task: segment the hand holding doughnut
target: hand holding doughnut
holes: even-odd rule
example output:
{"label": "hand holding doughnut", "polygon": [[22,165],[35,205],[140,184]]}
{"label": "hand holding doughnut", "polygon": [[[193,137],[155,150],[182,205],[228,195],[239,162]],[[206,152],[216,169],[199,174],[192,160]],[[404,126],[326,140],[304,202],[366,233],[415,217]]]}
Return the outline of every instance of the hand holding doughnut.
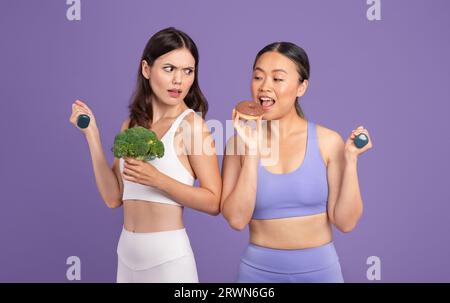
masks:
{"label": "hand holding doughnut", "polygon": [[[245,145],[245,155],[259,155],[259,149],[262,139],[262,113],[263,115],[262,107],[258,103],[250,101],[243,101],[238,104],[233,111],[233,125],[237,132],[239,137]],[[248,123],[248,121],[252,121],[252,120],[256,122],[256,129],[252,128]],[[247,122],[241,123],[240,120],[241,118]]]}

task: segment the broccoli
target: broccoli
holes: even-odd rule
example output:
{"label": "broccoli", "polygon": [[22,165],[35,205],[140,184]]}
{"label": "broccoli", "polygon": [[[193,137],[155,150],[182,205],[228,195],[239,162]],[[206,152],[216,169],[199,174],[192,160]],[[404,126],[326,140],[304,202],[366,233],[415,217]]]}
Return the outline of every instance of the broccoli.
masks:
{"label": "broccoli", "polygon": [[119,158],[124,157],[129,157],[141,160],[147,161],[155,159],[156,157],[161,158],[164,154],[164,144],[159,140],[154,132],[141,126],[137,126],[125,130],[115,136],[113,151],[115,157]]}

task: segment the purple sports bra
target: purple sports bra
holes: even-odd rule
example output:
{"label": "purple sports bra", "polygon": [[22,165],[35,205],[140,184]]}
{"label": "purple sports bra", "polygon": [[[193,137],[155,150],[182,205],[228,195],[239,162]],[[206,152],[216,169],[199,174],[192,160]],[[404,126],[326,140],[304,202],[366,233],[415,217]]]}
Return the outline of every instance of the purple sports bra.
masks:
{"label": "purple sports bra", "polygon": [[268,171],[259,163],[258,168],[258,177],[257,184],[256,203],[252,219],[270,219],[291,217],[304,216],[322,213],[327,211],[328,189],[326,166],[321,156],[317,140],[316,129],[316,125],[308,120],[307,125],[307,141],[306,152],[304,160],[300,167],[291,172],[284,174],[275,174]]}

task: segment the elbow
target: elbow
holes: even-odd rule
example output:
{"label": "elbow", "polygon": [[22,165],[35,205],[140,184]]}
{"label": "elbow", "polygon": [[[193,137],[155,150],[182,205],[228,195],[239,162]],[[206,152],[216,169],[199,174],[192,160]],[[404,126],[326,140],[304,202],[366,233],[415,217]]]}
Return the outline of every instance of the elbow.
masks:
{"label": "elbow", "polygon": [[240,219],[235,218],[231,218],[227,220],[230,226],[231,227],[235,230],[237,231],[241,231],[244,230],[247,224],[247,222],[243,222],[245,221]]}
{"label": "elbow", "polygon": [[362,209],[361,209],[349,216],[341,217],[343,216],[339,217],[335,216],[335,220],[334,224],[340,232],[344,233],[348,233],[354,230],[356,227],[362,215]]}
{"label": "elbow", "polygon": [[344,233],[348,233],[354,230],[356,227],[359,220],[359,216],[357,219],[349,221],[343,222],[336,222],[335,226],[337,227],[340,232]]}
{"label": "elbow", "polygon": [[348,224],[344,225],[336,225],[336,226],[340,232],[344,233],[348,233],[352,231],[353,231],[356,226],[356,224]]}
{"label": "elbow", "polygon": [[220,214],[220,209],[218,204],[217,206],[215,206],[206,212],[210,215],[213,216],[218,216],[216,215]]}
{"label": "elbow", "polygon": [[212,216],[216,216],[220,214],[221,210],[221,204],[220,197],[219,197],[215,199],[214,200],[211,204],[210,202],[211,206],[210,209],[207,210],[207,213]]}
{"label": "elbow", "polygon": [[244,229],[246,225],[230,225],[233,229],[237,231],[241,231],[244,230]]}
{"label": "elbow", "polygon": [[246,224],[243,221],[229,213],[228,209],[224,209],[223,207],[223,204],[221,204],[221,212],[224,218],[227,222],[231,228],[237,231],[241,231],[245,228]]}
{"label": "elbow", "polygon": [[232,210],[229,209],[226,205],[225,198],[224,200],[223,196],[220,202],[220,211],[225,219],[228,223],[230,227],[237,231],[241,231],[245,228],[249,221],[250,220],[246,220],[236,212]]}
{"label": "elbow", "polygon": [[218,210],[216,211],[209,212],[209,215],[214,216],[216,216],[220,214],[220,211]]}
{"label": "elbow", "polygon": [[118,199],[120,200],[106,201],[105,200],[105,204],[106,204],[108,208],[112,209],[119,208],[122,204],[123,203],[122,200]]}

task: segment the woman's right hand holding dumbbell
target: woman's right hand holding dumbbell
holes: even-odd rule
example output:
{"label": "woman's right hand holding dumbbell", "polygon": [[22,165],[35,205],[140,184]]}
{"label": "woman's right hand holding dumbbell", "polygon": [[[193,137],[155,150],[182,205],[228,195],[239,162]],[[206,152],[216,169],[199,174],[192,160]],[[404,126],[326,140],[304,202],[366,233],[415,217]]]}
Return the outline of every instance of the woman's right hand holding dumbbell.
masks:
{"label": "woman's right hand holding dumbbell", "polygon": [[[98,133],[98,129],[96,124],[96,120],[94,115],[89,107],[83,102],[79,100],[76,100],[72,105],[72,112],[69,121],[86,135],[90,134],[94,134]],[[86,121],[89,121],[83,125],[78,123],[78,119],[81,115],[85,115],[89,117]],[[87,123],[87,127],[85,127],[86,125]]]}

